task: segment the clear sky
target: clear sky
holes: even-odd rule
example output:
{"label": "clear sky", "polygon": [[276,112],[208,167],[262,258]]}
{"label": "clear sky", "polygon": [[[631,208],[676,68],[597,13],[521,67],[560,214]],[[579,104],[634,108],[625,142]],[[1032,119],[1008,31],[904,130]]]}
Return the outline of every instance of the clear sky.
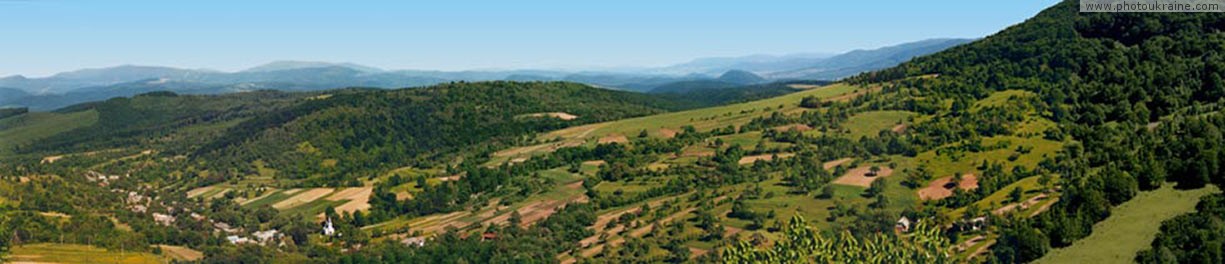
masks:
{"label": "clear sky", "polygon": [[957,1],[949,0],[807,1],[629,0],[605,1],[336,1],[176,1],[0,0],[0,77],[15,74],[42,76],[61,71],[128,64],[238,70],[275,60],[302,60],[350,62],[391,69],[583,68],[588,67],[661,66],[700,57],[798,53],[831,53],[863,48],[872,48],[931,38],[958,37],[983,37],[1019,22],[1054,4],[1054,0]]}

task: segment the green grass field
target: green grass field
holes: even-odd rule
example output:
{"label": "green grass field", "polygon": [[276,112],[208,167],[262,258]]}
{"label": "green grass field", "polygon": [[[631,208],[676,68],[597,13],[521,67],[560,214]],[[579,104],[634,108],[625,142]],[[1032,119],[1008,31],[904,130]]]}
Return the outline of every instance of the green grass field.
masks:
{"label": "green grass field", "polygon": [[632,136],[643,130],[653,135],[658,135],[660,128],[678,129],[684,125],[692,125],[700,131],[723,127],[730,125],[738,125],[746,123],[756,116],[767,116],[773,111],[791,112],[799,109],[798,103],[806,96],[815,96],[821,98],[831,98],[869,88],[838,83],[820,88],[807,90],[767,99],[723,106],[691,110],[627,119],[566,129],[543,135],[543,139],[558,137],[568,138],[582,136],[583,138],[600,137],[612,134],[618,134]]}
{"label": "green grass field", "polygon": [[41,243],[12,247],[10,253],[3,262],[32,263],[108,263],[129,264],[152,263],[168,263],[167,258],[143,252],[117,252],[85,245],[68,244]]}
{"label": "green grass field", "polygon": [[[924,163],[936,178],[951,176],[955,173],[978,173],[977,168],[984,160],[994,163],[1004,163],[1004,171],[1011,171],[1014,166],[1024,166],[1028,168],[1034,168],[1042,160],[1047,157],[1054,157],[1055,153],[1062,148],[1062,143],[1040,138],[1026,138],[1010,136],[999,136],[982,139],[982,146],[991,146],[1004,142],[1008,142],[1008,147],[993,150],[978,152],[971,152],[967,151],[937,155],[937,151],[933,150],[921,153],[913,159],[897,159],[901,163],[907,163],[902,167],[910,168]],[[1022,154],[1016,150],[1019,145],[1031,149],[1028,153]],[[1014,162],[1007,159],[1014,153],[1019,154]]]}
{"label": "green grass field", "polygon": [[91,110],[64,114],[58,113],[35,112],[3,119],[0,119],[0,138],[5,139],[0,141],[0,154],[9,153],[13,147],[79,128],[88,126],[97,122],[99,114],[95,111]]}
{"label": "green grass field", "polygon": [[1177,190],[1172,187],[1173,184],[1168,183],[1162,188],[1148,192],[1142,192],[1130,201],[1124,203],[1112,210],[1112,215],[1102,222],[1095,224],[1091,235],[1066,248],[1053,250],[1034,263],[1130,263],[1138,251],[1147,249],[1158,232],[1162,221],[1193,211],[1200,198],[1220,191],[1212,186],[1194,190]]}
{"label": "green grass field", "polygon": [[[974,203],[981,209],[989,211],[994,210],[1002,206],[1016,202],[1009,201],[1009,195],[1014,188],[1022,188],[1024,192],[1022,200],[1028,199],[1038,195],[1043,187],[1039,182],[1040,176],[1032,176],[1017,181],[1002,188],[981,200]],[[965,210],[965,207],[949,212],[949,216],[960,217]],[[1058,177],[1053,178],[1058,179]]]}
{"label": "green grass field", "polygon": [[1030,91],[1020,90],[1005,90],[1002,91],[991,93],[988,97],[978,101],[970,108],[973,111],[980,109],[984,107],[997,107],[1006,105],[1011,100],[1014,98],[1018,99],[1035,97],[1038,95]]}
{"label": "green grass field", "polygon": [[918,114],[906,111],[871,111],[858,114],[849,118],[842,126],[850,132],[846,134],[841,134],[853,139],[858,139],[862,137],[876,137],[880,131],[890,129],[911,117]]}

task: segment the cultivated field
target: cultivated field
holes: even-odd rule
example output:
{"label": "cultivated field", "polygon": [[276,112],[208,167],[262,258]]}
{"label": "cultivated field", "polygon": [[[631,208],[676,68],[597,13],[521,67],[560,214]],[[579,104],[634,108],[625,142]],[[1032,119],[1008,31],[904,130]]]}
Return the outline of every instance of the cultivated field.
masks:
{"label": "cultivated field", "polygon": [[890,176],[893,172],[893,169],[886,166],[882,166],[878,165],[879,170],[875,175],[871,175],[871,166],[862,166],[852,169],[832,182],[834,184],[838,184],[863,187],[869,187],[875,180]]}
{"label": "cultivated field", "polygon": [[934,180],[929,183],[928,186],[918,191],[919,197],[926,200],[938,200],[952,195],[954,188],[965,190],[971,190],[977,188],[977,176],[973,174],[963,174],[961,182],[953,183],[954,178],[953,176],[945,177]]}

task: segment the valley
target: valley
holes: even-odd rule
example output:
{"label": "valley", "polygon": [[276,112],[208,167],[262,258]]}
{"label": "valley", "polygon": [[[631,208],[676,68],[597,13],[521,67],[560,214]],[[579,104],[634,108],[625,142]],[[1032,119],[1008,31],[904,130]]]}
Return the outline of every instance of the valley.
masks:
{"label": "valley", "polygon": [[[452,73],[420,86],[387,76],[417,76],[352,64],[276,63],[240,72],[201,74],[170,69],[140,69],[171,75],[244,81],[281,71],[308,71],[294,76],[328,81],[304,89],[189,92],[157,86],[137,93],[46,109],[11,108],[0,112],[0,248],[0,263],[941,263],[1214,263],[1222,259],[1225,169],[1225,81],[1225,16],[1218,14],[1078,13],[1075,1],[1063,1],[1018,24],[981,39],[928,41],[903,50],[854,51],[832,57],[843,63],[795,70],[789,58],[768,58],[769,63],[702,61],[665,68],[721,73],[717,78],[673,78],[549,72],[464,72],[474,82]],[[377,76],[398,89],[364,88],[353,78]],[[772,70],[765,76],[723,65]],[[95,73],[87,70],[30,83]],[[615,80],[621,88],[583,78]]]}

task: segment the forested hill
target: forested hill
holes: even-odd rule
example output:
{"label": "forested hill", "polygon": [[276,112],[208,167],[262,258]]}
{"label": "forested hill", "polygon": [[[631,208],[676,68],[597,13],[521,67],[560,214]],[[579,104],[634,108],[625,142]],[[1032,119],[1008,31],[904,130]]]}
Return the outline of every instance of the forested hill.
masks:
{"label": "forested hill", "polygon": [[[243,122],[197,151],[199,157],[218,162],[215,166],[234,168],[248,168],[241,165],[252,160],[266,160],[270,166],[286,170],[285,176],[308,177],[327,175],[327,184],[334,185],[340,180],[352,180],[361,173],[374,172],[405,165],[430,166],[448,162],[464,153],[471,154],[497,150],[511,143],[519,143],[537,133],[574,125],[665,112],[673,103],[640,94],[596,88],[581,84],[561,82],[499,82],[451,83],[422,89],[376,90],[340,94],[304,103]],[[322,167],[316,164],[330,164]]]}
{"label": "forested hill", "polygon": [[[1046,132],[1046,138],[1072,138],[1078,143],[1065,148],[1048,169],[1065,177],[1062,198],[1047,211],[1031,219],[1000,222],[1001,236],[991,249],[996,261],[1007,263],[1033,261],[1052,248],[1066,247],[1094,232],[1094,223],[1111,216],[1112,208],[1135,197],[1138,191],[1157,189],[1167,181],[1174,182],[1177,188],[1194,189],[1210,184],[1225,185],[1222,128],[1221,100],[1225,95],[1225,13],[1079,13],[1076,1],[1063,1],[1026,21],[979,41],[915,59],[897,67],[850,78],[855,83],[896,82],[917,96],[905,102],[913,111],[926,112],[946,107],[950,100],[955,113],[963,111],[973,102],[1001,90],[1027,90],[1041,97],[1032,104],[1043,110],[1043,116],[1059,123],[1059,129]],[[975,130],[985,129],[974,124],[963,124],[939,133],[933,140],[957,141],[972,138]]]}
{"label": "forested hill", "polygon": [[1075,1],[1064,1],[1026,21],[979,41],[913,60],[890,69],[860,75],[851,79],[858,82],[876,82],[927,74],[939,74],[940,78],[930,80],[927,86],[944,93],[981,97],[991,90],[1024,89],[1038,92],[1046,97],[1048,102],[1063,101],[1069,108],[1056,113],[1056,117],[1086,124],[1098,124],[1112,120],[1151,121],[1197,102],[1212,102],[1225,95],[1225,84],[1221,79],[1225,72],[1225,15],[1217,13],[1080,13]]}

